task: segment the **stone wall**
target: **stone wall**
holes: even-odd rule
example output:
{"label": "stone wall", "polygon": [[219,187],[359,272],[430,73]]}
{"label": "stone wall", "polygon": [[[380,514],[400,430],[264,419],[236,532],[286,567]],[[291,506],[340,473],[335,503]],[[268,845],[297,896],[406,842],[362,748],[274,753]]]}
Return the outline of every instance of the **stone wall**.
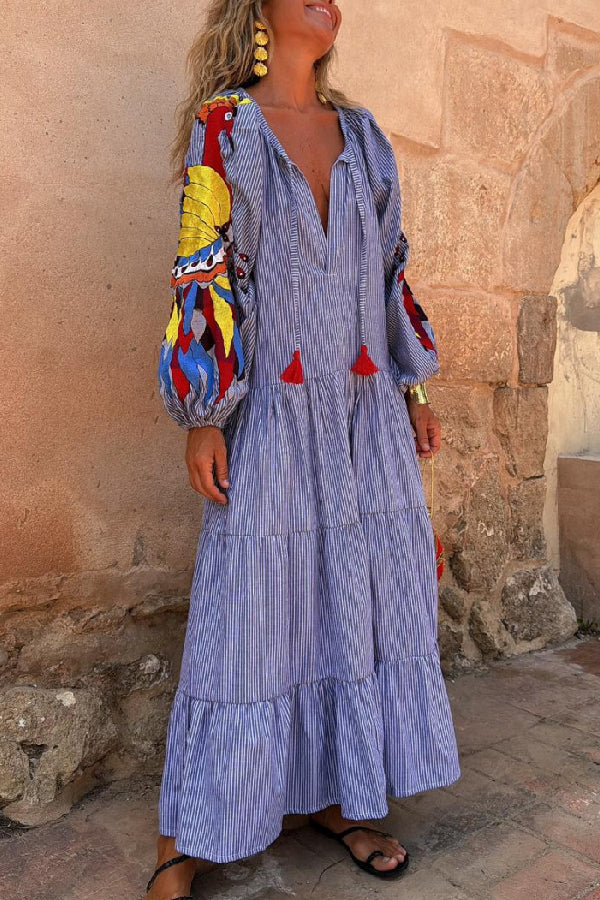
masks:
{"label": "stone wall", "polygon": [[[551,292],[569,218],[600,181],[600,37],[549,18],[547,53],[531,58],[500,42],[454,32],[447,33],[440,139],[435,148],[392,134],[403,181],[405,226],[412,244],[413,287],[431,318],[441,349],[441,374],[431,382],[430,396],[445,426],[445,442],[435,466],[437,489],[433,517],[447,549],[448,567],[441,584],[440,643],[446,668],[468,666],[473,659],[520,653],[566,637],[577,630],[576,617],[549,558],[543,519],[548,484],[544,470],[548,433],[548,385],[552,382],[557,343],[557,299]],[[427,491],[431,475],[428,465],[422,465]]]}
{"label": "stone wall", "polygon": [[[0,152],[5,196],[0,252],[5,261],[2,457],[5,463],[2,497],[0,579],[0,808],[13,819],[30,824],[59,815],[94,785],[139,770],[160,772],[169,705],[178,673],[200,517],[199,498],[190,490],[183,458],[184,436],[165,416],[156,393],[155,362],[168,314],[168,279],[176,238],[177,193],[167,187],[167,153],[191,29],[189,4],[124,5],[108,0],[82,12],[81,4],[49,2],[30,12],[11,0],[2,12],[7,51],[0,64],[7,140]],[[396,146],[403,187],[404,226],[411,243],[410,283],[433,321],[441,351],[442,373],[431,385],[431,400],[444,424],[444,446],[436,461],[436,501],[433,515],[449,557],[440,592],[440,644],[447,668],[545,645],[575,631],[574,615],[548,563],[541,518],[546,488],[543,466],[555,340],[556,300],[549,295],[567,220],[599,180],[600,10],[593,0],[553,0],[572,24],[546,16],[546,4],[491,0],[483,18],[473,4],[445,2],[390,15],[391,1],[373,7],[366,40],[363,5],[345,6],[338,81],[374,111]]]}
{"label": "stone wall", "polygon": [[[554,378],[549,387],[548,441],[546,449],[545,472],[548,487],[544,507],[544,527],[550,561],[568,590],[569,581],[580,582],[585,572],[575,573],[574,546],[570,554],[569,573],[564,573],[564,542],[559,540],[559,513],[566,519],[576,515],[576,510],[558,509],[557,467],[560,456],[584,455],[591,458],[600,456],[600,298],[599,268],[597,261],[600,257],[600,184],[577,207],[568,224],[560,264],[556,271],[551,292],[557,299],[557,347],[554,363]],[[600,594],[594,602],[592,587],[587,602],[574,604],[583,619],[599,618]],[[592,534],[592,524],[581,522],[592,543],[597,536]],[[563,500],[568,503],[568,493],[563,493]],[[584,466],[582,471],[596,471]],[[572,472],[568,463],[566,472]]]}

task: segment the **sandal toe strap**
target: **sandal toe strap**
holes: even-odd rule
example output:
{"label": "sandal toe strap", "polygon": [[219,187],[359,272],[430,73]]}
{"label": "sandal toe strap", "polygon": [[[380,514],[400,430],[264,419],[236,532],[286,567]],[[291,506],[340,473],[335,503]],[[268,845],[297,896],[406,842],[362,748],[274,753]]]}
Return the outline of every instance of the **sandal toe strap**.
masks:
{"label": "sandal toe strap", "polygon": [[374,859],[379,856],[383,857],[386,855],[380,850],[375,850],[369,855],[365,861],[366,865],[371,865],[373,859]]}
{"label": "sandal toe strap", "polygon": [[391,836],[381,831],[367,826],[358,825],[356,826],[352,826],[342,831],[337,833],[337,837],[341,838],[353,832],[360,831],[365,831],[382,835]]}
{"label": "sandal toe strap", "polygon": [[[156,868],[147,885],[146,892],[149,892],[154,882],[158,876],[160,874],[171,866],[191,858],[190,855],[184,853],[170,859]],[[191,898],[177,898],[177,900],[191,900]]]}

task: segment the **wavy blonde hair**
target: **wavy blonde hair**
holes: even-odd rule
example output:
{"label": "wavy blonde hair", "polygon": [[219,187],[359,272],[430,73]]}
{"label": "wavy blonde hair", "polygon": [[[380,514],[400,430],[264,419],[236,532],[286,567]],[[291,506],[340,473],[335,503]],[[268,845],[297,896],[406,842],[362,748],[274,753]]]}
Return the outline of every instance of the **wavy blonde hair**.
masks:
{"label": "wavy blonde hair", "polygon": [[[171,183],[179,182],[183,177],[186,156],[196,113],[203,101],[215,93],[238,87],[246,87],[260,80],[253,72],[254,58],[254,21],[257,17],[266,23],[270,41],[273,37],[270,27],[263,17],[261,0],[211,0],[206,11],[204,25],[193,41],[186,58],[186,74],[189,87],[188,96],[178,104],[175,114],[176,126],[176,136],[171,145],[170,158],[172,174]],[[329,84],[329,72],[336,53],[335,43],[322,57],[315,61],[316,89],[339,106],[354,107],[359,104]]]}

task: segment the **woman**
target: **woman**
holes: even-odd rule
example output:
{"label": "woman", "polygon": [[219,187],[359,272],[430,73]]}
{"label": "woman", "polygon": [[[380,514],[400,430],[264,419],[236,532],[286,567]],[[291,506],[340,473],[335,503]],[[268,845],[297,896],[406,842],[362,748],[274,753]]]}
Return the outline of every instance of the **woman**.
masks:
{"label": "woman", "polygon": [[409,247],[401,228],[398,174],[392,147],[370,112],[330,87],[327,76],[341,19],[340,8],[331,0],[212,0],[205,28],[190,51],[193,88],[184,109],[174,157],[183,180],[180,239],[172,277],[172,314],[161,349],[158,383],[167,412],[187,433],[186,461],[191,485],[205,500],[179,684],[171,712],[159,806],[158,866],[148,885],[150,900],[187,897],[198,859],[227,863],[266,849],[278,837],[285,813],[311,814],[311,825],[343,843],[357,864],[377,877],[396,877],[407,867],[408,853],[397,837],[375,829],[370,821],[387,815],[386,793],[398,798],[455,782],[460,774],[453,723],[438,656],[436,552],[417,459],[439,451],[441,424],[427,403],[423,382],[440,371],[432,327],[403,277]]}

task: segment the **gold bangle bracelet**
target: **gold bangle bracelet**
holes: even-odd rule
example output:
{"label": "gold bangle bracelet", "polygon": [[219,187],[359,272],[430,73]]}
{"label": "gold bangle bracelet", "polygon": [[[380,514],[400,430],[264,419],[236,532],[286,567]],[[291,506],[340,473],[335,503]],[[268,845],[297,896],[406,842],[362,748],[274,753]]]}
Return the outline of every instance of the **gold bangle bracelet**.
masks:
{"label": "gold bangle bracelet", "polygon": [[419,404],[425,404],[429,403],[425,385],[425,382],[419,384],[408,386],[408,392],[410,399]]}

